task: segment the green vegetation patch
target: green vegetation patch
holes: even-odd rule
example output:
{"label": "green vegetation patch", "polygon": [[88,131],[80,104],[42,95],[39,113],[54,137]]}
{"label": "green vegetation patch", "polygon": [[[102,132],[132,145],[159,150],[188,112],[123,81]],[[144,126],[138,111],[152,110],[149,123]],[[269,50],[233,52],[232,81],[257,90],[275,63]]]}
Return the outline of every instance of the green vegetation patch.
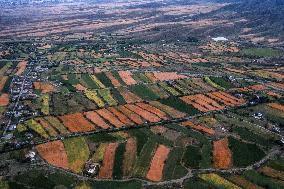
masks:
{"label": "green vegetation patch", "polygon": [[250,144],[242,142],[231,137],[229,137],[229,146],[232,152],[233,156],[233,161],[234,165],[240,167],[249,165],[262,159],[265,155],[265,154],[258,146],[254,144]]}
{"label": "green vegetation patch", "polygon": [[116,179],[121,179],[123,176],[123,172],[122,168],[124,155],[125,147],[125,143],[120,143],[116,151],[115,156],[115,161],[113,169],[113,178]]}
{"label": "green vegetation patch", "polygon": [[163,178],[166,180],[181,178],[182,176],[186,175],[187,171],[185,167],[182,166],[180,162],[183,154],[184,150],[183,148],[176,147],[178,148],[174,148],[171,150],[165,165],[163,172]]}
{"label": "green vegetation patch", "polygon": [[220,187],[215,186],[202,180],[198,178],[192,178],[194,179],[190,179],[186,181],[184,185],[184,189],[220,189]]}
{"label": "green vegetation patch", "polygon": [[243,139],[249,141],[254,142],[263,146],[267,146],[268,147],[273,145],[273,141],[270,141],[266,139],[261,136],[254,133],[245,128],[241,127],[234,127],[233,130],[235,132]]}
{"label": "green vegetation patch", "polygon": [[99,87],[90,76],[91,75],[86,74],[82,74],[81,77],[86,84],[87,84],[88,88],[95,89],[99,89]]}
{"label": "green vegetation patch", "polygon": [[178,98],[178,97],[171,96],[168,98],[159,100],[160,103],[170,106],[182,112],[184,112],[191,116],[194,115],[198,114],[200,112],[191,105],[187,104]]}
{"label": "green vegetation patch", "polygon": [[112,94],[116,100],[117,100],[118,104],[126,104],[126,102],[122,95],[120,93],[116,88],[112,88],[114,89],[111,89]]}
{"label": "green vegetation patch", "polygon": [[283,183],[277,182],[277,181],[273,179],[263,175],[253,170],[249,170],[244,173],[244,177],[251,181],[252,182],[267,189],[284,189],[284,187]]}
{"label": "green vegetation patch", "polygon": [[183,161],[185,166],[191,168],[195,168],[195,169],[199,168],[199,164],[201,159],[201,155],[200,148],[196,146],[188,145],[190,146],[187,146],[185,151],[183,155],[182,161]]}
{"label": "green vegetation patch", "polygon": [[117,103],[115,99],[113,97],[109,89],[101,89],[99,90],[98,91],[99,95],[109,104],[107,105],[113,106],[117,105]]}
{"label": "green vegetation patch", "polygon": [[68,82],[72,85],[76,85],[80,83],[78,79],[77,80],[77,75],[75,74],[72,73],[68,74]]}
{"label": "green vegetation patch", "polygon": [[92,142],[93,143],[98,143],[113,142],[119,140],[116,137],[110,134],[106,133],[98,133],[93,135],[92,135],[88,137],[87,136],[88,141]]}
{"label": "green vegetation patch", "polygon": [[145,100],[149,100],[149,101],[158,99],[160,97],[157,95],[145,85],[143,84],[137,84],[139,85],[134,85],[130,86],[130,90],[132,91],[139,96]]}
{"label": "green vegetation patch", "polygon": [[30,170],[22,174],[15,176],[13,182],[9,183],[10,188],[13,189],[20,189],[25,188],[24,185],[28,186],[27,188],[37,189],[40,188],[48,189],[52,189],[55,187],[60,185],[65,187],[70,188],[76,181],[75,177],[69,175],[62,172],[56,171],[52,173],[47,173],[43,170],[37,170],[33,169],[35,170]]}
{"label": "green vegetation patch", "polygon": [[97,77],[98,81],[99,80],[105,85],[103,86],[110,87],[114,87],[110,79],[106,76],[104,72],[100,72],[102,73],[98,73],[94,75]]}
{"label": "green vegetation patch", "polygon": [[77,137],[75,138],[70,138],[63,141],[64,142],[64,146],[68,157],[69,168],[76,173],[78,173],[82,172],[83,169],[86,161],[89,159],[90,152],[87,144],[84,138],[82,137]]}
{"label": "green vegetation patch", "polygon": [[229,89],[234,87],[232,84],[232,83],[225,79],[221,77],[209,77],[211,81],[212,81],[218,85],[219,86],[226,89]]}
{"label": "green vegetation patch", "polygon": [[38,122],[33,119],[31,119],[25,122],[25,124],[26,126],[35,132],[39,135],[44,138],[48,138],[49,136],[43,128]]}
{"label": "green vegetation patch", "polygon": [[271,57],[280,56],[281,54],[281,52],[280,51],[269,48],[248,48],[246,49],[242,49],[240,53],[247,56],[252,57]]}
{"label": "green vegetation patch", "polygon": [[205,82],[206,82],[213,87],[220,90],[225,90],[225,88],[221,86],[220,86],[209,78],[210,77],[206,77],[204,78]]}

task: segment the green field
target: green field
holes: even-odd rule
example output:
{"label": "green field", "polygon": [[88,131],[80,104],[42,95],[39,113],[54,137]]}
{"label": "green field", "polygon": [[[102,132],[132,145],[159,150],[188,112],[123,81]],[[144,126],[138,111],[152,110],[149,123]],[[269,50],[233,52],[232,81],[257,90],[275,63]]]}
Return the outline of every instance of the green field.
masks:
{"label": "green field", "polygon": [[281,55],[282,54],[278,51],[270,48],[246,48],[248,49],[244,49],[239,52],[243,55],[251,57],[273,57]]}

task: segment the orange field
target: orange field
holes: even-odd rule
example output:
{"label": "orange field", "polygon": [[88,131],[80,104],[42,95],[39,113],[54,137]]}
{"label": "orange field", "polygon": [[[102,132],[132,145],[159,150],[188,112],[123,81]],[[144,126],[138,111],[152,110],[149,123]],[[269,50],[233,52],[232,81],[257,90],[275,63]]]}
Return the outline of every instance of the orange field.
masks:
{"label": "orange field", "polygon": [[196,130],[206,133],[210,135],[214,135],[215,133],[215,131],[213,129],[204,127],[205,126],[197,125],[194,124],[190,121],[184,121],[186,122],[182,122],[182,124],[183,126],[190,127]]}
{"label": "orange field", "polygon": [[95,111],[102,117],[107,120],[113,125],[116,127],[120,128],[121,127],[125,126],[125,124],[124,124],[119,120],[109,111],[106,109],[102,109]]}
{"label": "orange field", "polygon": [[2,91],[6,82],[8,78],[7,76],[0,76],[0,91]]}
{"label": "orange field", "polygon": [[214,167],[216,168],[223,169],[227,169],[231,167],[232,165],[232,155],[230,150],[228,146],[228,140],[229,139],[226,138],[216,141],[213,142],[213,157]]}
{"label": "orange field", "polygon": [[112,178],[113,168],[115,157],[115,153],[118,146],[118,143],[109,143],[104,153],[104,157],[101,169],[100,169],[98,177],[100,179],[110,179]]}
{"label": "orange field", "polygon": [[137,147],[136,140],[133,138],[129,138],[126,143],[125,148],[124,156],[123,167],[123,175],[127,177],[128,176],[130,176],[131,172],[135,162],[136,158]]}
{"label": "orange field", "polygon": [[171,150],[167,147],[163,145],[159,145],[159,146],[157,149],[151,162],[151,165],[146,177],[150,180],[153,181],[160,181],[162,178],[163,169],[169,153],[170,151]]}
{"label": "orange field", "polygon": [[126,125],[133,125],[134,123],[130,121],[127,117],[128,116],[126,116],[118,110],[117,109],[113,107],[109,107],[108,110],[116,116],[120,121]]}
{"label": "orange field", "polygon": [[141,117],[135,113],[126,108],[127,107],[122,106],[118,106],[117,109],[120,111],[130,119],[130,120],[139,125],[143,123],[143,121]]}
{"label": "orange field", "polygon": [[136,103],[135,105],[139,106],[140,108],[144,108],[143,109],[148,111],[156,115],[160,118],[164,120],[167,120],[168,118],[166,114],[160,110],[155,107],[152,106],[148,104],[142,103]]}
{"label": "orange field", "polygon": [[99,127],[101,127],[103,129],[107,129],[111,127],[96,113],[97,112],[91,111],[89,112],[84,113],[87,118],[92,122]]}
{"label": "orange field", "polygon": [[131,103],[140,102],[142,101],[142,99],[133,93],[128,91],[127,89],[123,88],[118,88],[118,90],[123,97],[127,103]]}
{"label": "orange field", "polygon": [[67,155],[65,151],[63,143],[60,141],[52,141],[54,142],[50,142],[43,144],[37,145],[36,148],[40,156],[50,164],[54,166],[59,167],[66,169],[68,169],[68,162]]}
{"label": "orange field", "polygon": [[122,80],[123,80],[125,84],[130,85],[134,85],[138,83],[132,78],[132,73],[129,71],[118,71],[119,74]]}
{"label": "orange field", "polygon": [[67,127],[69,131],[74,132],[86,132],[95,130],[95,129],[91,123],[85,119],[83,115],[80,113],[75,113],[73,114],[66,115],[64,116],[60,116],[60,118],[62,121],[65,127]]}
{"label": "orange field", "polygon": [[206,94],[211,98],[223,103],[224,104],[228,106],[234,106],[243,104],[245,101],[242,99],[235,98],[235,97],[230,95],[227,93],[220,91],[216,92],[208,93]]}
{"label": "orange field", "polygon": [[269,103],[268,105],[273,108],[283,111],[284,111],[284,106],[280,104],[276,103]]}
{"label": "orange field", "polygon": [[17,70],[16,75],[20,76],[25,70],[28,62],[27,61],[24,61],[20,62],[17,66]]}
{"label": "orange field", "polygon": [[111,82],[112,82],[113,86],[117,87],[121,86],[121,83],[115,78],[111,72],[105,72],[105,74]]}
{"label": "orange field", "polygon": [[158,122],[162,120],[157,116],[156,115],[149,112],[135,105],[131,104],[128,104],[124,106],[129,109],[139,115],[146,120],[152,122]]}
{"label": "orange field", "polygon": [[7,106],[9,103],[9,95],[5,93],[3,93],[0,97],[0,106]]}
{"label": "orange field", "polygon": [[195,108],[199,110],[199,111],[206,112],[211,111],[220,110],[224,109],[224,106],[219,105],[218,103],[202,94],[197,94],[199,95],[194,95],[181,97],[181,98],[185,103],[190,104]]}

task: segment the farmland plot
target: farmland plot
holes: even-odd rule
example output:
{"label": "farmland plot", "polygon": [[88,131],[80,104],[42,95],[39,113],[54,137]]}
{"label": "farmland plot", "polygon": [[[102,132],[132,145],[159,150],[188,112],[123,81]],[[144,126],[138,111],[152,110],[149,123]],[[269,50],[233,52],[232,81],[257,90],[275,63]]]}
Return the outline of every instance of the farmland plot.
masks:
{"label": "farmland plot", "polygon": [[62,121],[64,125],[65,126],[67,127],[69,131],[74,132],[86,132],[95,130],[95,129],[91,123],[85,119],[83,115],[80,113],[74,113],[76,114],[72,114],[58,117],[62,120]]}
{"label": "farmland plot", "polygon": [[68,162],[67,155],[65,151],[63,143],[60,141],[53,141],[55,142],[51,142],[43,144],[36,146],[36,149],[41,157],[45,160],[50,164],[54,166],[66,169],[68,169]]}
{"label": "farmland plot", "polygon": [[170,151],[170,149],[163,145],[159,145],[152,159],[150,168],[147,174],[147,178],[150,180],[155,181],[159,181],[162,179],[162,175],[165,163],[166,160]]}

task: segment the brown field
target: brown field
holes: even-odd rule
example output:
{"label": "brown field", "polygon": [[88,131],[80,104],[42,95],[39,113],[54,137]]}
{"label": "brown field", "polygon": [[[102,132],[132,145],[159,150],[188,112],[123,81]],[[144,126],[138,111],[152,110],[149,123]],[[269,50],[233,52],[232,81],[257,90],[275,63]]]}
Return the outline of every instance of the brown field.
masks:
{"label": "brown field", "polygon": [[86,132],[95,130],[95,129],[91,123],[85,119],[83,115],[80,113],[73,113],[75,114],[64,115],[66,116],[61,116],[59,117],[62,121],[65,127],[67,127],[69,131],[74,132]]}
{"label": "brown field", "polygon": [[265,189],[261,187],[256,185],[253,183],[240,176],[233,176],[229,177],[229,180],[245,189]]}
{"label": "brown field", "polygon": [[42,93],[46,93],[55,92],[56,90],[55,86],[49,83],[38,82],[34,82],[34,88],[38,90],[41,90]]}
{"label": "brown field", "polygon": [[145,72],[146,77],[152,81],[152,82],[156,82],[159,80],[153,75],[155,74],[151,72],[147,72],[146,74]]}
{"label": "brown field", "polygon": [[16,75],[20,76],[25,70],[28,62],[27,61],[23,61],[18,64],[17,69]]}
{"label": "brown field", "polygon": [[276,103],[270,103],[267,105],[273,108],[277,109],[281,111],[284,111],[284,106],[280,104]]}
{"label": "brown field", "polygon": [[163,126],[153,126],[155,127],[151,127],[151,131],[156,134],[163,134],[168,131],[168,128],[167,128]]}
{"label": "brown field", "polygon": [[7,106],[9,103],[9,95],[5,93],[3,93],[0,97],[0,106]]}
{"label": "brown field", "polygon": [[120,111],[130,119],[130,120],[139,125],[143,123],[144,122],[142,118],[138,115],[132,111],[131,111],[125,107],[123,106],[119,106],[116,108]]}
{"label": "brown field", "polygon": [[187,76],[178,74],[175,72],[154,72],[153,75],[156,79],[156,80],[161,81],[174,80],[187,78]]}
{"label": "brown field", "polygon": [[283,97],[282,96],[281,94],[275,92],[269,91],[267,92],[266,93],[266,94],[272,97],[279,98]]}
{"label": "brown field", "polygon": [[109,79],[115,87],[120,87],[121,85],[121,83],[115,78],[111,72],[105,72],[105,74]]}
{"label": "brown field", "polygon": [[129,138],[126,143],[124,155],[123,168],[123,174],[126,178],[127,177],[131,176],[131,174],[136,158],[137,147],[136,140],[133,138]]}
{"label": "brown field", "polygon": [[87,90],[87,88],[80,84],[74,85],[74,87],[79,91],[83,91]]}
{"label": "brown field", "polygon": [[113,168],[115,157],[115,153],[118,146],[118,143],[109,143],[107,147],[104,154],[104,157],[101,169],[100,169],[98,177],[100,179],[110,179],[112,178]]}
{"label": "brown field", "polygon": [[86,112],[84,113],[87,118],[93,123],[99,127],[101,127],[103,129],[107,129],[111,127],[95,112],[93,111],[89,111],[91,112]]}
{"label": "brown field", "polygon": [[121,78],[124,82],[125,84],[130,85],[134,85],[138,83],[132,78],[132,73],[129,71],[120,71],[118,72]]}
{"label": "brown field", "polygon": [[281,83],[272,82],[268,83],[268,85],[269,86],[280,89],[284,90],[284,83]]}
{"label": "brown field", "polygon": [[168,120],[168,118],[166,114],[160,110],[155,107],[152,106],[148,104],[142,103],[136,103],[135,105],[139,106],[140,108],[144,108],[143,109],[148,111],[156,115],[162,119],[164,120]]}
{"label": "brown field", "polygon": [[127,103],[131,103],[140,102],[142,101],[142,99],[133,93],[128,91],[127,89],[123,88],[118,88],[118,90],[123,97]]}
{"label": "brown field", "polygon": [[68,169],[68,162],[67,155],[65,151],[63,143],[60,141],[52,141],[54,142],[50,142],[43,144],[37,145],[36,148],[40,156],[50,164],[54,166],[66,169]]}
{"label": "brown field", "polygon": [[115,117],[115,115],[111,113],[111,112],[106,109],[102,109],[95,111],[102,117],[107,120],[113,125],[116,127],[120,128],[121,127],[125,126],[125,124],[124,124],[119,120]]}
{"label": "brown field", "polygon": [[232,155],[230,150],[228,146],[228,140],[229,139],[226,138],[216,141],[213,142],[213,157],[214,167],[220,169],[229,169],[232,165]]}
{"label": "brown field", "polygon": [[129,109],[142,117],[146,120],[152,122],[158,122],[162,120],[157,116],[156,115],[149,112],[139,107],[132,104],[128,104],[124,106]]}
{"label": "brown field", "polygon": [[39,82],[34,82],[33,85],[34,83],[34,87],[36,90],[40,90],[41,88],[41,83]]}
{"label": "brown field", "polygon": [[7,76],[0,76],[0,91],[2,91],[6,82],[8,78]]}
{"label": "brown field", "polygon": [[182,122],[182,125],[188,127],[190,127],[196,130],[206,133],[210,135],[214,135],[215,133],[215,131],[213,129],[204,127],[205,126],[197,125],[194,124],[190,121],[185,121],[187,122]]}
{"label": "brown field", "polygon": [[266,86],[259,84],[260,85],[255,85],[248,87],[251,89],[257,91],[261,91],[267,89]]}
{"label": "brown field", "polygon": [[167,147],[163,145],[159,145],[159,146],[156,151],[152,159],[149,171],[148,172],[146,178],[152,181],[160,181],[162,178],[163,174],[163,169],[169,153],[170,151],[171,150]]}
{"label": "brown field", "polygon": [[284,172],[273,169],[269,167],[265,166],[265,167],[260,168],[258,171],[263,174],[269,177],[270,177],[280,180],[284,181]]}
{"label": "brown field", "polygon": [[108,108],[107,108],[110,112],[114,114],[120,121],[126,125],[133,125],[134,123],[128,119],[126,115],[125,115],[115,108],[114,107],[110,107]]}

